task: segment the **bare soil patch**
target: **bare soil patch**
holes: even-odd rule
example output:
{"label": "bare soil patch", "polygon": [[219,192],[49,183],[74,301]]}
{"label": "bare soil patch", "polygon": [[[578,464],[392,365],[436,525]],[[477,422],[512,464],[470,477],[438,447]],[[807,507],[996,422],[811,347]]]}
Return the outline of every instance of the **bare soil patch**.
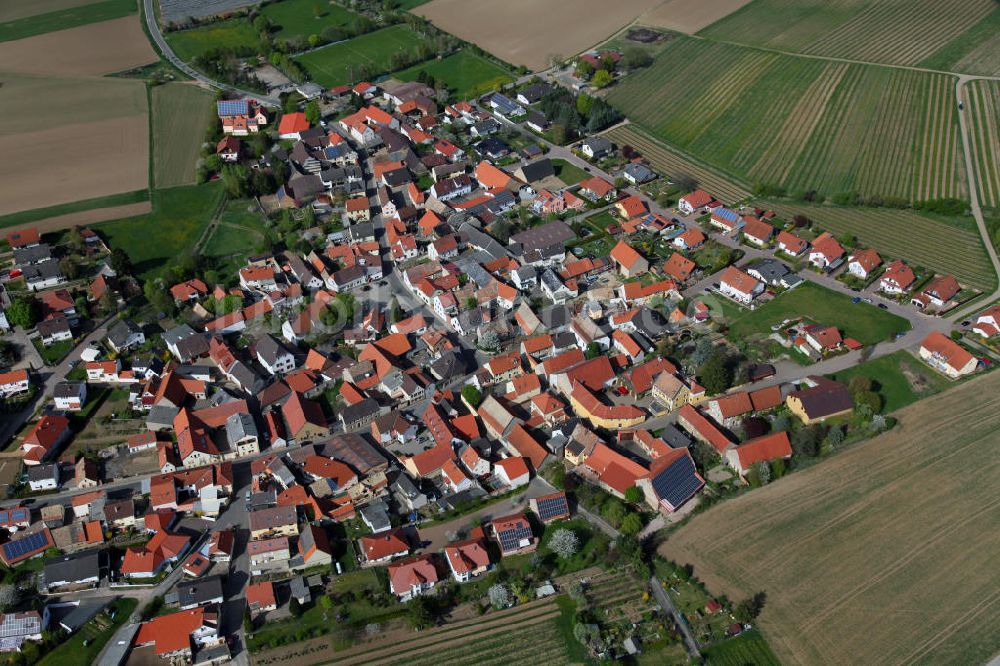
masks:
{"label": "bare soil patch", "polygon": [[639,18],[641,23],[677,31],[689,34],[693,34],[714,23],[749,3],[752,0],[664,0],[666,1],[651,10]]}
{"label": "bare soil patch", "polygon": [[100,75],[118,72],[155,62],[157,57],[139,23],[138,14],[116,19],[44,34],[29,38],[0,43],[0,69],[6,72],[16,72],[32,74],[49,74],[74,76]]}
{"label": "bare soil patch", "polygon": [[47,129],[0,137],[0,154],[26,158],[0,160],[0,181],[5,184],[0,190],[0,215],[46,206],[50,206],[145,188],[148,184],[148,119],[145,114],[80,124],[68,124]]}
{"label": "bare soil patch", "polygon": [[659,0],[622,0],[612,4],[599,0],[510,0],[500,3],[487,0],[434,0],[416,8],[414,12],[427,18],[443,29],[479,46],[505,61],[537,70],[547,69],[551,55],[567,58],[590,48],[629,24],[638,16],[656,6]]}
{"label": "bare soil patch", "polygon": [[1000,650],[1000,572],[991,563],[1000,545],[1000,460],[994,455],[1000,438],[1000,375],[992,373],[896,412],[901,424],[888,433],[770,485],[717,506],[697,516],[662,544],[660,552],[678,563],[690,563],[712,591],[738,600],[758,591],[767,592],[767,602],[759,623],[783,664],[893,663],[963,664],[985,662]]}

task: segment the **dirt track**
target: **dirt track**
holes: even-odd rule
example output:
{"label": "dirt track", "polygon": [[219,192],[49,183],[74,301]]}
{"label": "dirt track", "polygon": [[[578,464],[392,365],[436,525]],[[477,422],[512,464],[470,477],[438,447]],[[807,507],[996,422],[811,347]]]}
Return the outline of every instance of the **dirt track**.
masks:
{"label": "dirt track", "polygon": [[150,213],[153,209],[150,200],[131,204],[99,208],[71,213],[41,220],[28,224],[4,228],[3,234],[30,227],[38,229],[42,233],[49,233],[79,225],[84,226],[117,219]]}
{"label": "dirt track", "polygon": [[0,70],[7,72],[65,75],[100,75],[123,71],[157,61],[157,57],[140,25],[138,15],[131,15],[117,19],[44,34],[24,39],[0,43]]}
{"label": "dirt track", "polygon": [[638,16],[657,5],[661,0],[622,0],[612,3],[601,0],[509,0],[502,2],[487,0],[434,0],[415,9],[414,13],[424,16],[443,29],[477,45],[508,62],[539,70],[547,68],[549,57],[555,55],[566,58],[591,48],[631,22]]}

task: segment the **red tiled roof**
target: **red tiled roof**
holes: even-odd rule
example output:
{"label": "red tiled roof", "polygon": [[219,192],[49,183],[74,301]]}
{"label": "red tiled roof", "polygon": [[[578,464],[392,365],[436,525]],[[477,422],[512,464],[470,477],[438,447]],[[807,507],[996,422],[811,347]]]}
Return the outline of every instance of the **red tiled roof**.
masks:
{"label": "red tiled roof", "polygon": [[787,432],[780,431],[749,440],[735,448],[741,468],[745,470],[757,462],[769,461],[774,459],[792,456],[792,451]]}

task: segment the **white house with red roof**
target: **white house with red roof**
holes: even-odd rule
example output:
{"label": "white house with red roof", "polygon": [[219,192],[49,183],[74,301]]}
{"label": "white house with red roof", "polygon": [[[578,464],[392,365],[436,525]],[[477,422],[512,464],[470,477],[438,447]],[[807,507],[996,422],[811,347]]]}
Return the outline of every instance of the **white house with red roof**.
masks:
{"label": "white house with red roof", "polygon": [[848,272],[852,275],[864,280],[868,278],[881,264],[882,260],[878,253],[872,249],[865,249],[857,251],[848,257]]}
{"label": "white house with red roof", "polygon": [[912,269],[901,260],[897,259],[889,264],[879,281],[879,289],[884,292],[893,295],[902,294],[908,291],[912,286],[916,279]]}
{"label": "white house with red roof", "polygon": [[978,366],[978,359],[956,342],[942,333],[935,331],[928,335],[921,344],[919,355],[929,365],[950,378],[956,379],[974,372]]}
{"label": "white house with red roof", "polygon": [[822,270],[833,270],[843,262],[845,253],[844,249],[836,239],[828,232],[824,232],[813,241],[811,250],[808,256],[809,262],[816,267]]}
{"label": "white house with red roof", "polygon": [[619,241],[610,253],[610,258],[618,265],[620,273],[626,278],[636,276],[649,271],[649,263],[642,255],[624,241]]}
{"label": "white house with red roof", "polygon": [[390,590],[401,602],[405,602],[434,588],[440,579],[434,557],[433,555],[421,555],[392,564],[388,568],[388,575],[390,583]]}
{"label": "white house with red roof", "polygon": [[767,463],[777,459],[789,459],[793,454],[787,432],[781,431],[755,438],[728,450],[725,455],[725,462],[738,473],[741,478],[756,464]]}
{"label": "white house with red roof", "polygon": [[30,381],[28,373],[26,369],[22,369],[4,373],[0,373],[0,399],[5,399],[28,391],[30,386]]}
{"label": "white house with red roof", "polygon": [[494,465],[495,474],[504,484],[510,488],[515,488],[528,485],[530,478],[530,470],[525,457],[515,457],[503,458]]}
{"label": "white house with red roof", "polygon": [[990,338],[1000,333],[1000,305],[994,305],[981,313],[977,318],[976,322],[972,327],[972,331],[985,338]]}
{"label": "white house with red roof", "polygon": [[678,210],[686,215],[690,215],[712,203],[713,197],[705,191],[699,189],[689,193],[680,198],[677,205]]}
{"label": "white house with red roof", "polygon": [[722,294],[744,304],[749,304],[760,294],[764,291],[764,284],[743,271],[731,265],[721,274],[719,290]]}
{"label": "white house with red roof", "polygon": [[490,556],[485,544],[481,538],[475,538],[448,545],[445,549],[444,554],[453,578],[459,583],[468,582],[488,572],[492,566]]}
{"label": "white house with red roof", "polygon": [[797,257],[805,252],[809,246],[808,242],[801,238],[787,231],[780,231],[777,236],[776,240],[778,249],[783,252],[793,257]]}
{"label": "white house with red roof", "polygon": [[690,228],[678,236],[673,239],[673,244],[677,249],[688,251],[697,249],[705,243],[706,237],[703,232],[696,228]]}

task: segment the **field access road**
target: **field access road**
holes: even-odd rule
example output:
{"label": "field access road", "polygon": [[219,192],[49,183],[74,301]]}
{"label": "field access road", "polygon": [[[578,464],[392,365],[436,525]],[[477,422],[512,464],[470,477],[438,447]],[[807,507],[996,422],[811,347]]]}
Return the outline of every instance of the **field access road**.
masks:
{"label": "field access road", "polygon": [[143,10],[148,31],[160,53],[175,67],[194,79],[212,88],[251,99],[262,105],[274,108],[280,108],[280,100],[237,88],[228,84],[212,79],[192,68],[175,54],[163,36],[152,0],[143,0]]}
{"label": "field access road", "polygon": [[663,588],[661,581],[655,575],[650,578],[649,582],[653,592],[654,596],[657,602],[664,611],[674,617],[675,623],[680,630],[684,638],[685,646],[691,656],[700,659],[700,649],[696,640],[691,632],[686,620],[683,616],[676,608]]}
{"label": "field access road", "polygon": [[[992,78],[961,75],[957,79],[955,89],[956,103],[961,105],[963,109],[958,114],[969,190],[970,208],[980,233],[982,240],[995,272],[1000,280],[1000,262],[981,209],[978,194],[978,186],[976,173],[973,162],[971,142],[967,117],[968,106],[965,94],[966,83],[981,78]],[[974,307],[958,308],[956,312],[948,317],[953,321],[958,321],[966,317],[972,312],[980,310],[1000,298],[1000,283],[997,289],[983,302],[978,302]]]}

